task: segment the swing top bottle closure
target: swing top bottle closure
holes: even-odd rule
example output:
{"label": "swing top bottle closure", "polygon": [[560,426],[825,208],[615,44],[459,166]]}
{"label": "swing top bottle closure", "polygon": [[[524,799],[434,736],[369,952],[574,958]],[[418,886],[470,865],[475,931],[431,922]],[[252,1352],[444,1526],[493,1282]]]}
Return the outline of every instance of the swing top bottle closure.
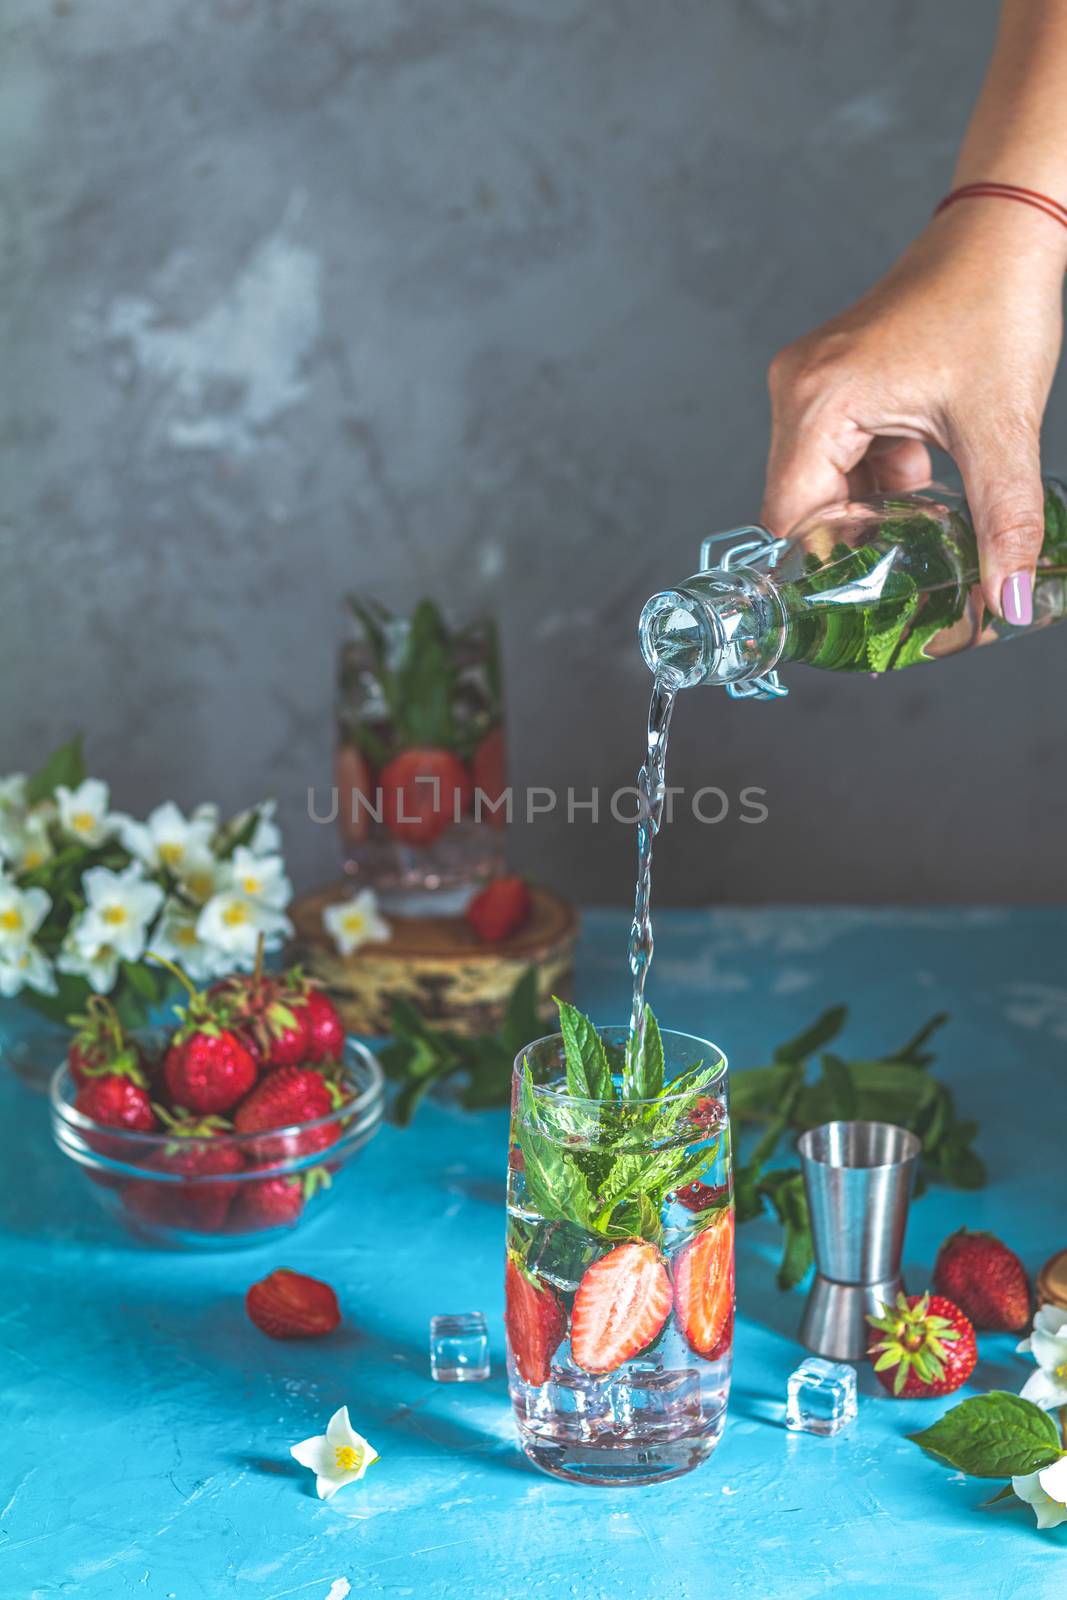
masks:
{"label": "swing top bottle closure", "polygon": [[936,485],[915,494],[854,500],[829,506],[802,522],[787,541],[756,525],[710,536],[701,547],[701,569],[677,588],[653,595],[639,620],[642,654],[656,676],[675,689],[703,684],[723,686],[733,698],[782,698],[788,691],[779,679],[778,667],[790,661],[830,670],[878,673],[941,658],[981,644],[1033,631],[1067,616],[1067,486],[1055,478],[1045,478],[1045,537],[1035,577],[1033,623],[1026,628],[1012,626],[988,612],[980,589],[978,548],[969,512],[962,496]]}

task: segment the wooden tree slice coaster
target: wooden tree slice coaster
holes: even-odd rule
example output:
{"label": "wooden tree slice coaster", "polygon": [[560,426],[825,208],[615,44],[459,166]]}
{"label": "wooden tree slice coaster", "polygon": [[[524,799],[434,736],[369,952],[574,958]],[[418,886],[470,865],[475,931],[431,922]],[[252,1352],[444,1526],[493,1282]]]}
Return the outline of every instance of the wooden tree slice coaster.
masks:
{"label": "wooden tree slice coaster", "polygon": [[392,1007],[401,998],[413,1006],[431,1023],[465,1033],[492,1033],[500,1024],[514,986],[531,964],[537,968],[540,1006],[547,1024],[555,1017],[551,996],[571,997],[578,918],[574,907],[545,889],[531,889],[531,915],[523,928],[507,941],[485,944],[462,918],[431,917],[406,919],[391,917],[392,937],[387,943],[365,945],[348,957],[339,955],[321,920],[324,907],[351,897],[352,883],[343,881],[301,896],[289,910],[296,932],[292,958],[328,988],[349,1031],[365,1035],[387,1035]]}
{"label": "wooden tree slice coaster", "polygon": [[1046,1262],[1037,1278],[1037,1301],[1038,1307],[1044,1304],[1050,1304],[1067,1310],[1067,1248],[1058,1252]]}

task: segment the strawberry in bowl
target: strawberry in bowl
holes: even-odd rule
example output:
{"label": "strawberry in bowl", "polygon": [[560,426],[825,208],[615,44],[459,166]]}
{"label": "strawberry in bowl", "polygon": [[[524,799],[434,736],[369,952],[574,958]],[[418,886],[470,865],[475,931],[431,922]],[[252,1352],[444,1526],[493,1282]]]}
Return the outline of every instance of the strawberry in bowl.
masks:
{"label": "strawberry in bowl", "polygon": [[[384,1102],[383,1077],[373,1056],[354,1041],[345,1039],[331,1002],[297,976],[284,977],[237,974],[204,994],[191,994],[170,1034],[110,1039],[107,1062],[89,1059],[91,1074],[79,1082],[69,1060],[56,1070],[51,1083],[51,1121],[55,1143],[85,1177],[88,1189],[116,1221],[150,1242],[180,1248],[230,1247],[297,1227],[320,1212],[346,1181],[352,1158],[378,1129]],[[293,1023],[299,1023],[300,1049],[289,1059]],[[277,1064],[269,1042],[283,1040],[282,1064]],[[155,1059],[163,1066],[150,1077],[140,1063]],[[266,1014],[265,1032],[256,1027],[261,1003]]]}

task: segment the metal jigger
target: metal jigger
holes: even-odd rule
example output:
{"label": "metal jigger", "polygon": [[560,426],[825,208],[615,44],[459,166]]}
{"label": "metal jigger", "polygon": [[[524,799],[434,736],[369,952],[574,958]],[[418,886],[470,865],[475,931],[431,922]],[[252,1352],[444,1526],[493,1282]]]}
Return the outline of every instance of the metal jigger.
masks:
{"label": "metal jigger", "polygon": [[832,1360],[855,1361],[864,1358],[868,1342],[867,1313],[879,1313],[902,1290],[900,1267],[909,1202],[921,1145],[915,1134],[892,1124],[868,1121],[831,1122],[803,1133],[798,1145],[810,1216],[816,1271],[798,1335],[807,1349]]}

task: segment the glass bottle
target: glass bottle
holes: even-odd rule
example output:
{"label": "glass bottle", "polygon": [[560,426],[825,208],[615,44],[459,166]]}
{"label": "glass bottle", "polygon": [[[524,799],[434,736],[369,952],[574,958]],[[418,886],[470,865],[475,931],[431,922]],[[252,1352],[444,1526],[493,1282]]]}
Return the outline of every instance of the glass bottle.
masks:
{"label": "glass bottle", "polygon": [[[775,698],[787,693],[776,672],[782,663],[795,662],[830,670],[878,673],[936,659],[1055,622],[1067,615],[1067,486],[1055,478],[1045,478],[1045,538],[1037,568],[1030,628],[1011,626],[987,611],[980,588],[978,549],[968,507],[960,494],[936,485],[914,494],[859,499],[828,506],[799,524],[787,541],[759,526],[711,536],[702,545],[701,570],[676,589],[656,593],[645,605],[640,622],[641,653],[655,674],[673,688],[707,684],[724,686],[734,698]],[[720,559],[719,546],[726,540],[735,541]]]}

